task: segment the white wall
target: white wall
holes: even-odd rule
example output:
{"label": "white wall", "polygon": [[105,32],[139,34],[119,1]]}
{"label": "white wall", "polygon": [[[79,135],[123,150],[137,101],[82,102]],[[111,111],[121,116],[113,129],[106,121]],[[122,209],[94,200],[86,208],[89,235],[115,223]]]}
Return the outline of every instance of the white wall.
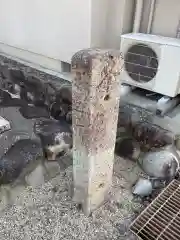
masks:
{"label": "white wall", "polygon": [[180,1],[178,0],[169,0],[171,1],[165,0],[157,0],[156,8],[154,16],[154,21],[152,26],[152,30],[154,34],[159,34],[164,36],[175,37],[176,37],[177,29],[180,19]]}
{"label": "white wall", "polygon": [[[154,15],[152,26],[152,34],[165,36],[170,37],[176,37],[177,32],[177,28],[180,20],[180,1],[178,0],[156,0],[155,10]],[[144,8],[142,20],[141,25],[141,32],[145,32],[147,28],[147,24],[148,14],[150,4],[150,0],[144,0]]]}
{"label": "white wall", "polygon": [[79,49],[89,47],[90,43],[91,13],[91,0],[16,0],[0,0],[0,42],[16,47],[47,56],[51,58],[59,59],[62,61],[70,61],[71,55]]}
{"label": "white wall", "polygon": [[132,31],[133,16],[134,6],[134,0],[109,0],[108,5],[107,25],[106,38],[106,43],[107,47],[112,48],[119,49],[120,45],[120,38],[121,34],[127,33]]}
{"label": "white wall", "polygon": [[[132,30],[135,5],[135,0],[30,0],[0,0],[0,53],[4,53],[12,56],[27,62],[34,63],[43,67],[60,71],[62,66],[61,61],[70,62],[72,54],[83,48],[94,47],[106,47],[119,49],[120,43],[120,38],[121,34],[131,32]],[[156,0],[156,4],[152,28],[152,33],[172,37],[176,37],[177,28],[180,18],[180,0]],[[150,4],[150,0],[144,0],[144,7],[140,31],[146,33]]]}
{"label": "white wall", "polygon": [[91,47],[104,47],[106,46],[107,26],[108,5],[108,1],[110,0],[91,0]]}
{"label": "white wall", "polygon": [[[83,48],[94,47],[108,47],[119,48],[120,36],[124,27],[128,33],[131,29],[132,12],[133,0],[128,1],[126,0],[30,0],[0,0],[0,43],[21,49],[47,57],[66,62],[70,62],[72,54]],[[26,52],[21,52],[21,58],[29,59],[35,62],[35,58]],[[8,49],[8,53],[13,52],[15,56],[19,53],[13,49]],[[46,60],[41,58],[41,61],[46,65],[50,63]],[[124,24],[126,18],[128,23]]]}

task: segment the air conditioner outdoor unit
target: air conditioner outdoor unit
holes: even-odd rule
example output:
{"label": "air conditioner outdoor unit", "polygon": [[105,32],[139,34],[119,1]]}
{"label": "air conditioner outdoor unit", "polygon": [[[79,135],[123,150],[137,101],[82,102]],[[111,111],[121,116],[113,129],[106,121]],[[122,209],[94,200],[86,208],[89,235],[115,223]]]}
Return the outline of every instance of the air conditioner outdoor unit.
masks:
{"label": "air conditioner outdoor unit", "polygon": [[124,57],[125,62],[121,76],[121,82],[144,89],[145,89],[171,97],[173,97],[180,93],[180,39],[171,38],[139,33],[131,33],[129,34],[125,34],[121,36],[121,44],[120,49]]}

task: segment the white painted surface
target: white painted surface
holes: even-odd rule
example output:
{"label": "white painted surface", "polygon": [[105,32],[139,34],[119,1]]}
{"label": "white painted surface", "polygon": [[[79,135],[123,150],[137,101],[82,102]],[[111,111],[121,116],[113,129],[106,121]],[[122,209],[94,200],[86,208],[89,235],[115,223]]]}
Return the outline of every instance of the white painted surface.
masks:
{"label": "white painted surface", "polygon": [[121,82],[144,89],[145,89],[165,95],[173,97],[180,93],[180,70],[179,66],[180,58],[180,39],[159,36],[140,33],[132,33],[130,34],[126,34],[121,36],[121,50],[124,55],[126,54],[130,46],[137,43],[141,44],[145,44],[152,48],[155,52],[157,56],[158,60],[158,70],[154,78],[147,82],[138,82],[133,80],[129,75],[124,66],[121,76],[120,74]]}
{"label": "white painted surface", "polygon": [[134,4],[134,0],[109,0],[108,3],[108,9],[106,33],[105,37],[106,39],[106,46],[110,48],[120,49],[119,48],[120,44],[120,40],[121,34],[126,33],[132,32],[133,14],[134,9],[135,5]]}
{"label": "white painted surface", "polygon": [[[120,36],[124,33],[132,32],[135,4],[135,0],[30,0],[0,0],[0,53],[11,55],[15,58],[19,58],[27,64],[30,65],[34,64],[45,69],[52,70],[58,73],[62,71],[61,66],[61,61],[70,62],[72,54],[81,49],[91,47],[106,47],[119,49],[120,43]],[[151,33],[164,36],[175,37],[180,17],[180,0],[156,0],[155,11],[153,17]],[[146,32],[148,25],[148,19],[150,7],[150,0],[144,0],[144,4],[140,32]]]}
{"label": "white painted surface", "polygon": [[36,64],[38,69],[42,67],[49,70],[52,70],[58,73],[62,71],[61,61],[70,63],[72,55],[80,49],[92,47],[109,47],[119,49],[120,34],[130,31],[131,27],[132,14],[132,2],[125,0],[40,0],[33,0],[29,1],[25,0],[0,0],[0,53],[6,54],[25,62],[29,66]]}
{"label": "white painted surface", "polygon": [[[124,20],[127,20],[127,24],[126,29],[130,30],[132,15],[132,2],[125,0],[43,0],[0,0],[0,43],[19,49],[28,51],[26,55],[34,54],[43,56],[54,59],[66,62],[70,62],[72,55],[77,51],[84,48],[93,47],[108,47],[119,48],[119,43],[121,32],[125,23]],[[42,61],[43,65],[47,64]],[[35,61],[33,58],[29,60]],[[25,60],[27,60],[25,55]]]}
{"label": "white painted surface", "polygon": [[[154,34],[170,37],[176,37],[177,28],[179,23],[180,17],[180,1],[178,0],[156,0],[155,9],[155,10],[152,23],[151,33]],[[143,17],[141,25],[141,32],[145,32],[147,30],[148,22],[147,22],[149,14],[150,6],[150,1],[148,0],[144,0],[145,4],[144,3]]]}
{"label": "white painted surface", "polygon": [[0,42],[12,46],[23,49],[56,59],[67,62],[69,62],[73,53],[82,48],[86,48],[90,46],[91,10],[91,1],[89,0],[48,0],[30,0],[32,1],[24,0],[0,0]]}
{"label": "white painted surface", "polygon": [[145,44],[152,48],[156,53],[158,60],[158,70],[154,78],[147,82],[138,82],[133,80],[129,75],[124,66],[121,76],[120,74],[121,82],[137,87],[155,92],[172,97],[173,97],[180,93],[180,70],[179,66],[180,56],[180,39],[171,38],[167,37],[146,34],[140,33],[131,33],[127,34],[121,35],[121,50],[124,56],[127,52],[130,46],[134,44]]}
{"label": "white painted surface", "polygon": [[106,42],[107,30],[106,31],[107,25],[108,5],[108,1],[110,0],[91,0],[91,27],[90,31],[91,35],[91,41],[90,46],[93,47],[102,47],[102,48],[106,46]]}
{"label": "white painted surface", "polygon": [[136,5],[134,15],[133,31],[133,32],[138,33],[140,30],[140,26],[142,17],[142,13],[144,1],[142,0],[136,0]]}

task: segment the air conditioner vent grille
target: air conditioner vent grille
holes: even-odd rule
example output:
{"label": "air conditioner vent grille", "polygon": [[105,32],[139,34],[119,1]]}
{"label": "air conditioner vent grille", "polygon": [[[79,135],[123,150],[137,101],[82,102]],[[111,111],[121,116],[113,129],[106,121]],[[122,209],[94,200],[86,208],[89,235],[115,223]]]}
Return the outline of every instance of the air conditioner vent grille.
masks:
{"label": "air conditioner vent grille", "polygon": [[125,69],[130,77],[135,81],[138,82],[145,83],[150,81],[154,78],[157,73],[158,67],[158,59],[157,55],[154,50],[147,45],[143,44],[135,44],[130,47],[125,55]]}

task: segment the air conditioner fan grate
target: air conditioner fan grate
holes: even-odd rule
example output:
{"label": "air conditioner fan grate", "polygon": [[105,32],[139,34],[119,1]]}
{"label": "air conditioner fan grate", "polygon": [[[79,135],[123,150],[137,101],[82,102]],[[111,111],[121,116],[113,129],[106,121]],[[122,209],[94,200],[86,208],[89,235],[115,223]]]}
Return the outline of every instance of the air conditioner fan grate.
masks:
{"label": "air conditioner fan grate", "polygon": [[130,77],[135,81],[138,82],[145,83],[150,81],[156,76],[158,68],[158,59],[157,55],[154,50],[147,45],[143,44],[136,44],[130,47],[125,55],[125,69]]}

